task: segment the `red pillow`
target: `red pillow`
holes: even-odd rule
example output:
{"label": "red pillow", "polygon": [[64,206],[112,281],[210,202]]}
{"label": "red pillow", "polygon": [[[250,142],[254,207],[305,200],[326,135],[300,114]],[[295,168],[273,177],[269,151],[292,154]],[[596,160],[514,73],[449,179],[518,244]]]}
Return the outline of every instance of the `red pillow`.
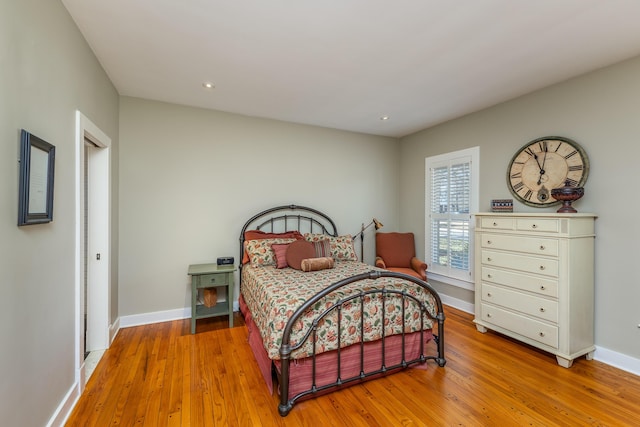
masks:
{"label": "red pillow", "polygon": [[301,266],[302,260],[315,257],[315,247],[313,243],[305,240],[297,240],[289,244],[286,253],[286,258],[288,266],[297,270],[301,270]]}
{"label": "red pillow", "polygon": [[[296,230],[279,233],[266,232],[259,230],[247,230],[244,234],[244,239],[245,243],[250,240],[258,240],[272,238],[287,238],[304,239],[303,235],[298,231]],[[243,265],[249,262],[251,262],[245,248],[242,263]]]}
{"label": "red pillow", "polygon": [[276,262],[276,268],[280,269],[285,268],[288,266],[286,255],[288,247],[289,247],[290,243],[284,244],[272,244],[271,246],[275,256]]}

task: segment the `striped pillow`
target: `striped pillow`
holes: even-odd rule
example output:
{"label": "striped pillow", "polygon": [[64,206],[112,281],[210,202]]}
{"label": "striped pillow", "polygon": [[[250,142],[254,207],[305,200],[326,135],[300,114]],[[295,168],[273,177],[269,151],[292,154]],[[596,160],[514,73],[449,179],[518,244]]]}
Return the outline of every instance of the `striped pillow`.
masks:
{"label": "striped pillow", "polygon": [[335,237],[316,233],[305,233],[304,236],[305,240],[313,242],[317,242],[325,240],[328,240],[331,248],[331,252],[330,256],[336,260],[349,261],[358,261],[353,243],[353,239],[351,235],[343,235]]}
{"label": "striped pillow", "polygon": [[316,258],[331,257],[331,249],[330,242],[327,238],[323,240],[315,241],[313,242],[315,251],[315,254]]}

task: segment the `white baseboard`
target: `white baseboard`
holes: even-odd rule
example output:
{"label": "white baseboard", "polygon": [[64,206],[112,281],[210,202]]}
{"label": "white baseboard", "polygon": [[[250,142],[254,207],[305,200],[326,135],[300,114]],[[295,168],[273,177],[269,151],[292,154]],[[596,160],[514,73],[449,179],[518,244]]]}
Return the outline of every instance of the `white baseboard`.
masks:
{"label": "white baseboard", "polygon": [[636,375],[640,376],[640,359],[634,358],[630,356],[620,353],[598,346],[596,346],[596,350],[594,354],[594,359],[601,362],[626,371]]}
{"label": "white baseboard", "polygon": [[[185,307],[185,308],[162,311],[120,317],[113,325],[117,325],[117,329],[115,330],[114,337],[120,327],[129,327],[175,320],[191,318],[191,307]],[[239,305],[238,301],[234,301],[233,306],[233,311],[239,311]]]}
{"label": "white baseboard", "polygon": [[121,316],[118,320],[119,326],[122,328],[149,324],[177,320],[191,317],[191,309],[190,308],[185,308],[139,314],[126,316]]}
{"label": "white baseboard", "polygon": [[76,382],[71,387],[46,425],[48,427],[53,427],[64,426],[80,397],[80,388],[78,383]]}
{"label": "white baseboard", "polygon": [[109,345],[111,345],[117,334],[120,328],[120,318],[117,318],[115,322],[109,327]]}
{"label": "white baseboard", "polygon": [[462,311],[473,314],[475,312],[473,303],[469,303],[465,301],[442,294],[440,296],[443,304],[447,305]]}

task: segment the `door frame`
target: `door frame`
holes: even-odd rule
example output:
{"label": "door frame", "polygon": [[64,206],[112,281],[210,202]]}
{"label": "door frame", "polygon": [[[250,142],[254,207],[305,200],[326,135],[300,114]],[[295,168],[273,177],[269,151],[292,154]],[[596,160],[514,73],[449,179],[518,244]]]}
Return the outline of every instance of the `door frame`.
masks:
{"label": "door frame", "polygon": [[[91,251],[100,253],[100,273],[92,279],[92,294],[88,302],[94,319],[91,326],[95,349],[100,348],[107,349],[111,341],[109,315],[110,311],[111,267],[110,253],[111,229],[111,195],[110,186],[111,176],[110,151],[111,139],[85,116],[80,111],[76,111],[76,227],[75,270],[76,306],[75,310],[76,330],[75,355],[76,380],[81,394],[87,381],[84,360],[85,345],[84,340],[84,301],[85,253],[84,249],[85,239],[85,169],[84,162],[86,139],[98,148],[89,153],[89,168],[90,214],[88,235],[100,246],[91,248]],[[88,252],[87,257],[91,261],[92,257]],[[86,269],[91,272],[91,267]]]}

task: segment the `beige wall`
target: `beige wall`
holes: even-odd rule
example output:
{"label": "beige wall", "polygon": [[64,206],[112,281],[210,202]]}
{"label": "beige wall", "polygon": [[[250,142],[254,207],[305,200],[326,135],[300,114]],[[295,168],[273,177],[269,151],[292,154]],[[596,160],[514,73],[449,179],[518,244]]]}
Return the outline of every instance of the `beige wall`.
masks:
{"label": "beige wall", "polygon": [[[596,213],[599,217],[596,222],[596,345],[635,358],[640,358],[640,285],[640,274],[636,264],[637,248],[640,232],[636,217],[640,207],[640,199],[634,197],[636,184],[640,181],[640,173],[637,160],[640,156],[640,119],[640,57],[545,89],[404,138],[401,142],[401,223],[404,228],[414,230],[424,242],[424,157],[480,145],[480,210],[488,211],[491,198],[512,198],[506,184],[506,168],[513,154],[526,143],[538,137],[556,135],[572,138],[583,146],[589,155],[591,167],[584,198],[573,205],[580,211]],[[439,291],[472,303],[473,293],[439,284]],[[513,210],[520,212],[540,211],[517,203]],[[424,256],[423,243],[417,250]]]}
{"label": "beige wall", "polygon": [[[117,177],[118,95],[60,1],[2,0],[0,4],[0,325],[0,424],[8,426],[44,426],[75,383],[75,201],[75,110],[79,109],[113,139],[114,175]],[[54,222],[47,224],[17,227],[19,134],[22,127],[56,146],[54,204]],[[115,248],[112,259],[118,259]],[[117,231],[117,221],[112,226]]]}
{"label": "beige wall", "polygon": [[[187,269],[190,263],[214,262],[218,256],[230,255],[238,258],[240,230],[245,220],[261,210],[278,205],[299,204],[317,208],[332,216],[341,234],[354,234],[374,216],[382,221],[388,231],[397,228],[399,214],[398,201],[399,152],[397,139],[367,135],[275,121],[132,98],[122,97],[120,104],[120,275],[119,316],[133,315],[190,307],[190,290]],[[367,233],[369,245],[365,248],[365,259],[373,263],[372,233]]]}

